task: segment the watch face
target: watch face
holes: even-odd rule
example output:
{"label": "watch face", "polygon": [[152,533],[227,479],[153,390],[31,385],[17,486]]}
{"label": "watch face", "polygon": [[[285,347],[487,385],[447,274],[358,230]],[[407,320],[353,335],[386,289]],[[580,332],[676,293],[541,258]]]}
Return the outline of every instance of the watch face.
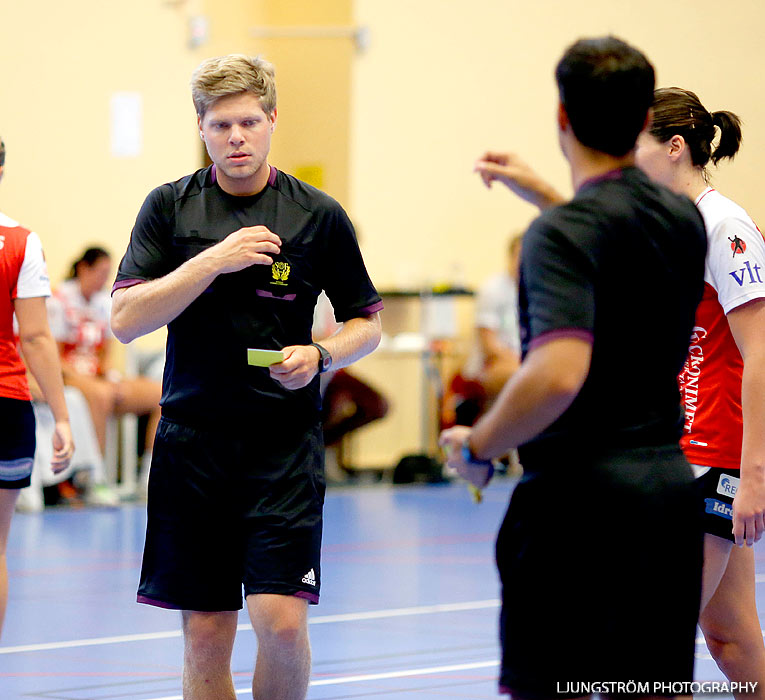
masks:
{"label": "watch face", "polygon": [[314,346],[318,349],[320,353],[319,364],[319,372],[322,373],[326,372],[331,367],[332,363],[332,358],[328,351],[320,345],[313,343]]}

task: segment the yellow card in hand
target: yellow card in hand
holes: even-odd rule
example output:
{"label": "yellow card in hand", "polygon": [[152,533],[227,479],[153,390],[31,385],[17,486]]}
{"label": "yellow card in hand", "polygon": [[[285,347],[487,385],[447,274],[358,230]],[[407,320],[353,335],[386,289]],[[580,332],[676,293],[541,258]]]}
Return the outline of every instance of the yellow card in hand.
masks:
{"label": "yellow card in hand", "polygon": [[482,490],[472,484],[468,483],[468,487],[472,497],[474,503],[478,504],[483,501],[483,495]]}
{"label": "yellow card in hand", "polygon": [[281,362],[285,359],[283,351],[277,350],[269,350],[248,348],[248,364],[251,365],[261,367],[267,367]]}

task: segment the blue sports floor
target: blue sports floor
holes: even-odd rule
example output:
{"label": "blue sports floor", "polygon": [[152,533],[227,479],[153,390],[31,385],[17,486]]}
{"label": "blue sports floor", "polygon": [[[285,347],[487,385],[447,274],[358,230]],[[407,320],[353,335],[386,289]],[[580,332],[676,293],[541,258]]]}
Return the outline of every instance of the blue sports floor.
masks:
{"label": "blue sports floor", "polygon": [[[329,489],[327,496],[321,605],[311,608],[311,633],[314,662],[309,698],[334,700],[357,698],[437,700],[447,698],[466,700],[496,699],[498,586],[493,560],[493,542],[514,482],[507,478],[492,485],[481,505],[472,504],[464,485],[395,487],[380,485]],[[4,635],[0,646],[0,700],[179,700],[182,650],[178,613],[134,603],[145,524],[144,506],[130,505],[115,509],[68,510],[52,508],[41,514],[15,514],[9,546],[10,595]],[[238,697],[248,698],[256,646],[254,636],[243,612],[232,663]],[[700,639],[696,675],[699,680],[723,679]],[[758,545],[758,581],[765,581],[764,549]],[[576,640],[575,631],[561,628],[560,633]],[[566,586],[566,571],[560,571],[560,586]]]}

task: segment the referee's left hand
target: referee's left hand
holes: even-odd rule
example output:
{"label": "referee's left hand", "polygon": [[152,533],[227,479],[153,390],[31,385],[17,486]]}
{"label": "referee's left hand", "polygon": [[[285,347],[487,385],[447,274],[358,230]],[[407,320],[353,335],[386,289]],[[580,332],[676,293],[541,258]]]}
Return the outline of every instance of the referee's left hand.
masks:
{"label": "referee's left hand", "polygon": [[479,489],[484,488],[488,483],[493,473],[493,467],[466,463],[462,454],[462,446],[469,439],[472,429],[466,426],[457,425],[441,432],[439,439],[439,445],[444,451],[447,458],[446,463],[448,467],[456,471],[458,475]]}
{"label": "referee's left hand", "polygon": [[314,345],[298,345],[281,348],[286,358],[281,362],[270,366],[270,376],[288,389],[293,390],[303,388],[317,375],[320,356],[319,350]]}

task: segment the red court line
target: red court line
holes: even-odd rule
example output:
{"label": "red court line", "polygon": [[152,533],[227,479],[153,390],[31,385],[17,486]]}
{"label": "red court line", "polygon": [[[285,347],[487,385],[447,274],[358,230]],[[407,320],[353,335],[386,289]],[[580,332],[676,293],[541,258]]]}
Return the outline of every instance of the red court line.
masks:
{"label": "red court line", "polygon": [[63,566],[54,568],[38,569],[19,569],[17,570],[9,569],[9,577],[14,578],[18,577],[55,576],[68,575],[110,571],[133,570],[140,566],[140,558],[136,558],[134,561],[118,562],[106,564],[90,564],[82,566]]}
{"label": "red court line", "polygon": [[79,672],[69,671],[51,671],[29,672],[0,672],[0,678],[36,678],[59,677],[74,678],[81,677],[85,678],[116,677],[149,677],[153,678],[160,677],[167,677],[178,678],[182,670],[178,670],[173,672],[165,672],[147,671],[143,672],[95,671],[92,672],[88,671]]}

